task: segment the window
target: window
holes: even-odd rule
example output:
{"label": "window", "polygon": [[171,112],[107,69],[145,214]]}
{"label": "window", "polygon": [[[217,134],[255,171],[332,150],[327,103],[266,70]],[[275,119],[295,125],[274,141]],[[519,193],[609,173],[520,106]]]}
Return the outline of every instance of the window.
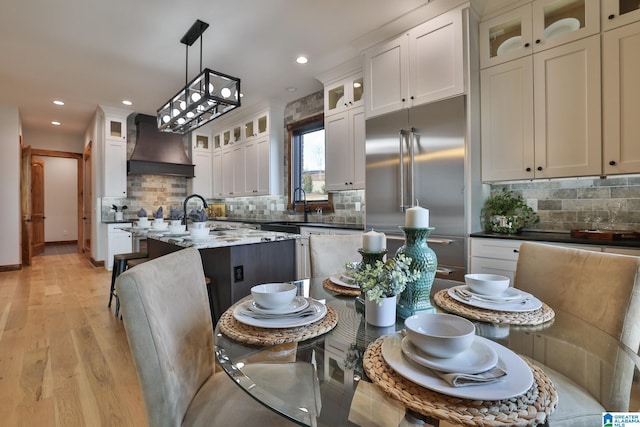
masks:
{"label": "window", "polygon": [[330,207],[330,197],[325,188],[325,136],[323,115],[320,115],[298,122],[289,125],[290,157],[290,178],[289,196],[290,208],[294,208],[292,203],[296,202],[296,210],[300,211],[302,207],[302,202],[305,198],[312,211],[318,208]]}

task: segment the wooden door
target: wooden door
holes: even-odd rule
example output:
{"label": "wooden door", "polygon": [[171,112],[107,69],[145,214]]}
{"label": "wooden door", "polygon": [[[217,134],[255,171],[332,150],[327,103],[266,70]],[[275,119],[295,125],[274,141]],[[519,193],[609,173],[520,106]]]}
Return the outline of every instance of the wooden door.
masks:
{"label": "wooden door", "polygon": [[83,230],[82,234],[83,238],[82,245],[82,251],[89,259],[91,256],[91,238],[92,216],[92,212],[91,208],[92,204],[92,180],[91,157],[92,142],[89,142],[85,148],[83,155],[83,161],[84,165],[83,172],[83,197],[82,206],[83,211],[82,215],[83,225]]}
{"label": "wooden door", "polygon": [[31,147],[23,147],[22,152],[21,177],[21,193],[22,237],[21,241],[22,247],[22,264],[26,266],[31,265],[32,251],[32,240],[31,199],[31,168],[32,156]]}
{"label": "wooden door", "polygon": [[44,252],[45,244],[45,221],[44,178],[44,161],[40,159],[32,159],[31,166],[31,197],[32,251],[32,255],[34,256]]}

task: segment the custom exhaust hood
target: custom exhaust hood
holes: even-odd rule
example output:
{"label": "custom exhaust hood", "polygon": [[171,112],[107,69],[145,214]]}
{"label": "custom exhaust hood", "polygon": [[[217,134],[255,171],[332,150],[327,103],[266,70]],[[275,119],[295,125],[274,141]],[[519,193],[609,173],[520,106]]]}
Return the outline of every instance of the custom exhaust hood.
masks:
{"label": "custom exhaust hood", "polygon": [[127,162],[127,173],[135,175],[163,175],[194,178],[194,166],[185,150],[182,135],[158,131],[156,117],[137,113],[135,117],[136,133],[136,143],[131,157]]}

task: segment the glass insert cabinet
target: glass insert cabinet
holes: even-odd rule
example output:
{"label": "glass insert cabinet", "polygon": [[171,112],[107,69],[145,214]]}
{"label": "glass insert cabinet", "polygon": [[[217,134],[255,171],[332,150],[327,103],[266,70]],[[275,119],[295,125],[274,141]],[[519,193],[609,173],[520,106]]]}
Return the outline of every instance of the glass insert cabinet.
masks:
{"label": "glass insert cabinet", "polygon": [[599,12],[599,2],[587,0],[538,0],[480,23],[481,63],[482,68],[498,64],[595,34],[600,32]]}

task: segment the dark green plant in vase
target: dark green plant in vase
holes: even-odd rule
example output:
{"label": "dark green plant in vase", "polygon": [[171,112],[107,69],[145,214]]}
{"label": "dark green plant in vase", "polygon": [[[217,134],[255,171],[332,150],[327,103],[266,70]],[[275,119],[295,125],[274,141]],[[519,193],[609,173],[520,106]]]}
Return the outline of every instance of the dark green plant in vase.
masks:
{"label": "dark green plant in vase", "polygon": [[507,234],[517,234],[521,232],[523,228],[530,227],[539,222],[539,216],[526,202],[523,197],[507,189],[502,189],[502,191],[494,193],[487,198],[481,211],[481,220],[485,231]]}

